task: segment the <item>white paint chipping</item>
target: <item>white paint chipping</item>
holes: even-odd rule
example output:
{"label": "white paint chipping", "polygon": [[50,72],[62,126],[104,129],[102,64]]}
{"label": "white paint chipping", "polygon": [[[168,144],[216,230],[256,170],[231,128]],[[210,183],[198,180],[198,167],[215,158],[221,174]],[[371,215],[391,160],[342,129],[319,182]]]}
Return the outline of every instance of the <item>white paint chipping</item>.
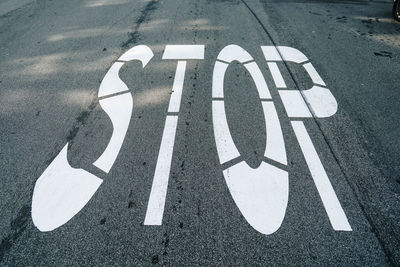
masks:
{"label": "white paint chipping", "polygon": [[253,81],[254,81],[259,94],[260,99],[271,99],[271,95],[270,94],[269,89],[263,75],[256,62],[252,62],[250,63],[244,64],[244,65],[249,72],[252,77]]}
{"label": "white paint chipping", "polygon": [[312,63],[307,63],[303,65],[303,66],[309,75],[312,80],[314,84],[323,85],[321,86],[326,86],[326,85],[316,70],[313,66]]}
{"label": "white paint chipping", "polygon": [[287,164],[287,160],[285,146],[281,127],[277,113],[273,102],[267,101],[262,101],[262,105],[264,113],[265,120],[266,126],[266,140],[265,157],[269,158],[286,165]]}
{"label": "white paint chipping", "polygon": [[212,103],[213,125],[216,144],[218,154],[221,165],[222,164],[236,158],[240,156],[240,154],[235,145],[230,132],[226,116],[225,110],[224,101],[217,100],[213,100]]}
{"label": "white paint chipping", "polygon": [[351,227],[345,214],[334,190],[311,140],[302,121],[292,121],[291,123],[307,164],[326,211],[333,228],[337,231],[352,231]]}
{"label": "white paint chipping", "polygon": [[70,166],[67,159],[68,144],[67,143],[57,156],[39,178],[36,182],[33,194],[32,205],[32,219],[35,226],[42,232],[51,231],[59,227],[67,222],[83,208],[94,194],[101,184],[103,180],[82,169],[75,169]]}
{"label": "white paint chipping", "polygon": [[286,84],[279,69],[277,64],[274,62],[269,62],[267,63],[275,84],[277,88],[287,88]]}
{"label": "white paint chipping", "polygon": [[186,61],[178,61],[177,67],[174,80],[171,97],[169,103],[168,112],[179,112],[182,94],[186,65]]}
{"label": "white paint chipping", "polygon": [[133,102],[132,97],[130,93],[123,94],[100,100],[99,102],[102,109],[106,112],[110,119],[112,123],[113,127],[113,132],[110,140],[102,155],[92,164],[104,171],[108,173],[115,161],[118,155],[125,137],[126,133],[128,129],[131,117],[133,106]]}
{"label": "white paint chipping", "polygon": [[288,177],[288,173],[276,167],[264,162],[256,169],[252,169],[245,162],[241,162],[223,171],[224,177],[231,194],[237,206],[250,225],[256,230],[263,234],[270,235],[279,229],[284,218],[288,201],[289,192]]}
{"label": "white paint chipping", "polygon": [[165,204],[167,190],[171,164],[175,139],[176,130],[177,126],[178,116],[167,116],[162,138],[161,144],[152,186],[145,219],[144,225],[161,225],[162,221]]}
{"label": "white paint chipping", "polygon": [[179,60],[190,59],[204,59],[204,55],[205,47],[204,45],[166,45],[163,55],[162,60],[169,59],[175,59]]}

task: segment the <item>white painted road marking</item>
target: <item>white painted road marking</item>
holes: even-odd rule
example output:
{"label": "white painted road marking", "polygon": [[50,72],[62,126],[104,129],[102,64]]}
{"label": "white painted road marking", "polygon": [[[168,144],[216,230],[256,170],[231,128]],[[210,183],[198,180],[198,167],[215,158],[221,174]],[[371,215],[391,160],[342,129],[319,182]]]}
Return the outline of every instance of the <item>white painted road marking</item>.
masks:
{"label": "white painted road marking", "polygon": [[318,191],[333,228],[337,231],[352,231],[351,227],[328,177],[316,151],[308,134],[303,122],[301,121],[292,121],[291,123],[300,146]]}
{"label": "white painted road marking", "polygon": [[223,48],[220,52],[217,58],[217,60],[223,61],[227,63],[230,63],[235,60],[240,62],[241,63],[249,62],[254,60],[252,56],[245,50],[241,47],[237,45],[232,44]]}
{"label": "white painted road marking", "polygon": [[266,123],[266,144],[264,156],[285,165],[287,164],[287,160],[285,147],[283,135],[281,130],[275,130],[277,129],[281,129],[281,127],[277,113],[273,102],[269,101],[262,101],[263,110]]}
{"label": "white painted road marking", "polygon": [[277,88],[285,88],[287,87],[285,82],[282,76],[277,64],[274,62],[269,62],[267,63],[275,84]]}
{"label": "white painted road marking", "polygon": [[280,54],[277,49],[277,47],[273,46],[261,46],[262,51],[265,58],[268,62],[271,61],[282,61],[282,58]]}
{"label": "white painted road marking", "polygon": [[[284,105],[286,111],[289,117],[300,118],[309,118],[313,117],[313,115],[319,118],[324,118],[329,117],[335,114],[337,110],[337,103],[330,91],[331,90],[318,86],[314,86],[310,89],[301,91],[295,90],[278,90],[280,96]],[[309,106],[308,107],[305,101],[306,100]],[[312,114],[310,111],[311,108]]]}
{"label": "white painted road marking", "polygon": [[171,164],[176,131],[178,116],[172,115],[168,115],[166,119],[165,125],[156,167],[154,177],[147,209],[144,225],[161,225],[162,221],[165,203]]}
{"label": "white painted road marking", "polygon": [[[161,225],[162,223],[164,209],[172,159],[178,116],[176,115],[167,115],[165,126],[162,139],[152,186],[148,203],[144,225]],[[163,59],[176,59],[180,60],[185,59],[204,59],[204,45],[167,45],[163,55]],[[168,109],[168,112],[179,112],[179,110],[182,94],[186,65],[186,61],[178,61],[172,92]]]}
{"label": "white painted road marking", "polygon": [[273,233],[279,229],[284,218],[288,201],[289,184],[288,183],[288,174],[287,172],[267,163],[263,162],[258,168],[254,169],[250,167],[243,161],[223,171],[226,182],[233,199],[241,212],[251,226],[256,230],[261,233],[268,235]]}
{"label": "white painted road marking", "polygon": [[121,68],[126,62],[134,60],[139,60],[142,64],[143,68],[145,67],[154,55],[150,48],[144,45],[140,45],[134,47],[130,49],[121,56],[118,60],[123,62],[115,62],[112,66],[108,71],[102,81],[99,88],[98,97],[102,97],[113,94],[123,92],[129,90],[125,83],[119,78],[119,72]]}
{"label": "white painted road marking", "polygon": [[[264,234],[271,234],[279,229],[285,216],[289,193],[288,172],[280,168],[287,163],[286,150],[280,122],[267,84],[261,71],[251,55],[244,49],[236,45],[228,45],[220,51],[214,66],[212,85],[212,109],[214,134],[219,160],[223,164],[241,157],[231,136],[226,116],[224,102],[224,75],[231,61],[239,61],[249,72],[256,86],[263,109],[266,126],[266,143],[264,156],[273,163],[262,162],[259,167],[252,169],[244,160],[222,171],[234,201],[249,224],[258,231]],[[32,219],[37,228],[42,231],[50,231],[66,223],[86,205],[103,181],[94,175],[82,169],[75,169],[70,166],[67,159],[68,143],[39,178],[35,185],[32,202]],[[178,61],[162,138],[144,223],[146,225],[161,225],[165,204],[181,101],[187,60],[192,59],[204,59],[204,45],[167,45],[162,59],[174,59]],[[277,88],[287,88],[276,61],[289,61],[302,64],[314,84],[312,88],[305,90],[278,90],[287,113],[290,118],[330,117],[337,112],[337,102],[329,89],[322,87],[326,84],[304,54],[295,48],[279,46],[261,46],[263,53]],[[132,97],[127,86],[119,77],[119,71],[125,62],[132,60],[140,60],[144,68],[154,55],[150,48],[144,45],[138,45],[127,51],[113,64],[104,77],[99,89],[100,105],[109,117],[113,126],[113,134],[104,152],[93,164],[105,172],[109,172],[119,153],[129,126],[133,105]],[[290,121],[333,228],[339,231],[352,231],[351,227],[302,121]]]}
{"label": "white painted road marking", "polygon": [[[315,85],[311,88],[307,90],[278,90],[283,102],[286,111],[289,117],[308,118],[315,116],[319,118],[329,117],[335,114],[337,110],[337,103],[335,98],[332,94],[329,89],[318,86],[319,85],[325,86],[325,84],[311,63],[305,63],[303,66],[311,78]],[[297,63],[303,63],[308,61],[308,58],[300,51],[294,48],[283,46],[261,46],[264,56],[267,61],[287,61]],[[281,74],[272,73],[275,81]],[[270,69],[273,73],[274,66]]]}
{"label": "white painted road marking", "polygon": [[[278,90],[280,96],[289,117],[306,118],[316,117],[321,118],[329,117],[335,114],[338,108],[336,100],[329,89],[318,86],[320,85],[325,86],[324,82],[311,63],[304,63],[309,60],[303,53],[294,48],[280,46],[276,47],[270,46],[261,46],[262,50],[267,61],[288,61],[302,64],[308,74],[315,85],[311,89],[305,90]],[[335,230],[351,231],[350,225],[326,173],[315,149],[302,121],[290,121],[294,130],[315,184],[320,195],[327,213],[332,225]],[[277,64],[274,62],[270,62],[267,64]]]}
{"label": "white painted road marking", "polygon": [[103,181],[99,178],[82,169],[76,169],[71,167],[68,162],[67,157],[68,144],[67,143],[57,156],[36,182],[33,194],[32,203],[32,219],[35,226],[42,232],[51,231],[64,224],[77,214],[87,203],[97,190]]}
{"label": "white painted road marking", "polygon": [[252,77],[258,91],[260,99],[271,99],[271,95],[270,94],[269,89],[262,73],[258,66],[255,62],[251,62],[251,63],[244,64],[245,67]]}
{"label": "white painted road marking", "polygon": [[320,76],[311,63],[307,63],[303,65],[303,66],[309,75],[313,82],[315,84],[323,86],[327,86],[326,85]]}
{"label": "white painted road marking", "polygon": [[[34,225],[41,231],[50,231],[55,229],[66,223],[80,211],[85,206],[101,184],[103,180],[82,169],[75,169],[70,166],[67,159],[68,143],[50,164],[36,182],[32,199],[32,217]],[[119,77],[118,73],[123,63],[115,62],[105,76],[100,86],[98,96],[101,97],[112,96],[100,100],[100,104],[112,121],[113,129],[113,133],[109,143],[103,153],[94,164],[96,166],[108,173],[115,161],[118,155],[129,125],[132,109],[132,97],[130,93],[126,93],[119,95],[113,94],[123,92],[129,89]],[[120,59],[129,60],[140,60],[144,68],[153,56],[152,51],[147,46],[141,45],[132,48],[122,55]]]}
{"label": "white painted road marking", "polygon": [[227,69],[229,65],[225,63],[217,61],[216,61],[214,66],[212,82],[212,97],[215,98],[223,98],[224,96],[223,90],[224,88],[223,84],[224,82],[224,76]]}
{"label": "white painted road marking", "polygon": [[108,144],[106,148],[102,154],[93,164],[94,165],[107,173],[109,172],[115,161],[118,155],[122,145],[128,129],[131,117],[133,107],[133,103],[132,96],[129,92],[124,94],[118,95],[100,100],[99,103],[102,108],[108,115],[112,123],[114,129],[112,135]]}
{"label": "white painted road marking", "polygon": [[162,59],[164,60],[168,59],[183,60],[196,59],[200,60],[204,59],[204,55],[205,47],[204,45],[166,45],[164,53]]}
{"label": "white painted road marking", "polygon": [[303,95],[315,117],[320,118],[326,118],[332,116],[337,112],[338,106],[336,100],[332,94],[329,89],[314,85],[311,89],[302,91]]}
{"label": "white painted road marking", "polygon": [[286,111],[288,117],[309,118],[313,117],[309,109],[302,96],[300,91],[296,90],[278,90],[280,96]]}
{"label": "white painted road marking", "polygon": [[223,164],[240,156],[240,154],[237,149],[232,138],[226,118],[225,108],[224,101],[220,100],[213,100],[212,103],[213,123],[215,140],[220,163]]}
{"label": "white painted road marking", "polygon": [[119,77],[119,72],[121,68],[125,63],[123,62],[115,62],[108,71],[104,77],[101,83],[99,88],[98,97],[102,97],[113,94],[121,92],[128,91],[129,89],[126,85]]}
{"label": "white painted road marking", "polygon": [[261,48],[263,52],[264,56],[267,61],[288,61],[296,63],[303,63],[307,61],[308,61],[308,59],[303,53],[296,49],[291,47],[283,46],[262,46]]}
{"label": "white painted road marking", "polygon": [[[224,177],[233,199],[247,222],[255,229],[261,233],[268,235],[273,233],[279,229],[284,218],[288,201],[289,192],[287,171],[279,169],[278,167],[262,162],[258,168],[251,168],[246,162],[242,161],[223,171]],[[261,71],[248,52],[236,45],[229,45],[221,50],[218,59],[228,63],[215,62],[212,92],[213,99],[212,104],[213,127],[216,145],[219,158],[221,164],[231,160],[240,156],[230,133],[224,106],[224,75],[230,62],[236,60],[240,62],[245,62],[252,61],[254,62],[243,64],[253,79],[258,91],[263,108],[266,125],[266,146],[265,156],[270,158],[283,164],[287,163],[286,156],[286,152],[281,128],[274,104],[266,99],[272,99],[269,90]]]}
{"label": "white painted road marking", "polygon": [[152,51],[148,46],[144,45],[140,45],[133,47],[123,54],[118,60],[119,61],[124,61],[126,62],[134,60],[139,60],[142,64],[143,69],[146,65],[147,65],[154,55]]}
{"label": "white painted road marking", "polygon": [[169,103],[168,112],[179,112],[182,94],[186,65],[186,61],[178,61],[176,73],[172,90],[170,102]]}

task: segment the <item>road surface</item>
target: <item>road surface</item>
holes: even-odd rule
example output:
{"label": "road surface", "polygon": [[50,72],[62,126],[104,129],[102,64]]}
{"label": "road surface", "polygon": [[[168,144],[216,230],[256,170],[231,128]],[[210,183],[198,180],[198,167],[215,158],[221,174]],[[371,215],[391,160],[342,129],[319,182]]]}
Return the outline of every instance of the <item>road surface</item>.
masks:
{"label": "road surface", "polygon": [[391,1],[343,0],[326,1],[312,0],[143,0],[87,1],[19,0],[0,3],[0,253],[0,265],[173,265],[400,265],[400,213],[400,92],[400,25],[391,19]]}

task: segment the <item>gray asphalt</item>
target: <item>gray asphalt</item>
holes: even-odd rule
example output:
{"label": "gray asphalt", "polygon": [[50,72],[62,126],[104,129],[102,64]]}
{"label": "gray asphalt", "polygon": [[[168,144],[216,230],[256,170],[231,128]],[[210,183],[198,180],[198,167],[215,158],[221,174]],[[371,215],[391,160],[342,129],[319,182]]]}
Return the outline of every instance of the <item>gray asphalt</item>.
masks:
{"label": "gray asphalt", "polygon": [[[400,265],[400,126],[399,122],[400,108],[400,25],[391,19],[391,1],[242,0],[148,0],[24,1],[1,1],[0,21],[0,265],[347,265]],[[211,106],[212,73],[218,52],[228,44],[238,44],[250,53],[260,67],[271,90],[281,123],[288,155],[289,187],[289,204],[281,228],[272,235],[262,235],[248,224],[233,201],[223,176],[214,139]],[[303,120],[353,230],[349,233],[333,230],[270,74],[260,45],[283,45],[297,48],[309,58],[338,102],[338,112],[330,118]],[[40,232],[31,220],[32,193],[36,181],[67,142],[71,143],[67,157],[72,166],[90,171],[105,181],[85,207],[66,224],[51,232]],[[166,44],[205,44],[205,59],[188,61],[162,226],[143,226],[177,62],[161,59]],[[116,162],[107,175],[91,165],[104,151],[112,132],[111,122],[98,104],[97,93],[100,82],[114,61],[128,49],[139,44],[149,45],[155,55],[144,70],[138,62],[129,62],[121,69],[120,77],[134,93],[134,108],[128,132]],[[265,145],[265,128],[255,86],[245,68],[240,63],[232,63],[225,78],[226,110],[233,138],[244,160],[255,167],[261,162]],[[311,81],[297,64],[288,64],[281,69],[289,89],[310,89]]]}

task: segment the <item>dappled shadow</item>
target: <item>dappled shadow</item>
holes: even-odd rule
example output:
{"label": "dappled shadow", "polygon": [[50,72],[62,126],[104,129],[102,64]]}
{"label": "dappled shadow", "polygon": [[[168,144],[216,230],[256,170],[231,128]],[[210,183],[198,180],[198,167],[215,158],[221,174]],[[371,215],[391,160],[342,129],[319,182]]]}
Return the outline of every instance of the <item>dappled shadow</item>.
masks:
{"label": "dappled shadow", "polygon": [[[48,1],[42,0],[0,18],[0,149],[2,160],[0,187],[2,217],[0,219],[0,237],[6,237],[5,255],[23,233],[16,235],[7,234],[12,226],[9,222],[18,216],[18,209],[30,204],[34,183],[66,143],[70,144],[69,159],[72,166],[87,169],[103,151],[111,135],[112,127],[110,120],[98,104],[98,88],[106,72],[117,58],[133,46],[140,44],[148,45],[156,55],[144,70],[138,61],[126,63],[119,74],[132,93],[134,109],[127,137],[116,163],[119,167],[113,168],[108,175],[98,170],[98,175],[113,184],[113,190],[102,191],[96,204],[103,209],[86,209],[79,217],[81,224],[88,226],[104,212],[112,218],[127,213],[116,208],[125,197],[125,191],[130,191],[129,198],[133,198],[140,207],[129,210],[127,229],[133,228],[142,240],[149,240],[142,228],[143,216],[157,156],[176,67],[176,60],[160,60],[166,44],[205,44],[207,65],[192,61],[188,64],[185,80],[179,131],[184,140],[177,148],[183,158],[177,158],[173,163],[179,162],[179,170],[171,175],[171,181],[177,197],[171,209],[177,211],[182,201],[182,184],[189,186],[180,175],[190,180],[189,198],[197,200],[219,198],[219,205],[231,200],[224,184],[217,184],[223,180],[219,169],[215,172],[217,162],[211,127],[211,92],[212,70],[216,57],[221,48],[231,43],[241,45],[252,54],[258,63],[263,62],[259,45],[272,45],[238,0],[213,1],[209,0],[191,1],[124,0]],[[339,29],[372,41],[395,47],[398,41],[398,25],[392,23],[386,15],[358,13],[339,18],[325,10],[312,12],[308,15],[323,17],[321,24],[330,21],[328,27]],[[232,91],[232,95],[227,95],[234,127],[238,129],[234,134],[235,141],[240,138],[240,132],[252,127],[238,145],[241,152],[247,149],[247,157],[257,165],[266,141],[257,137],[264,135],[265,126],[257,113],[261,113],[260,106],[242,112],[233,105],[253,105],[254,101],[248,101],[252,94],[235,101],[244,91]],[[110,233],[94,227],[87,231],[99,231],[101,240],[91,244],[86,231],[77,224],[68,224],[56,234],[72,242],[78,236],[82,248],[89,250],[101,243],[107,248],[109,239],[120,239],[134,244],[128,235],[116,237],[117,231]],[[231,83],[255,92],[254,85],[242,67],[233,65],[226,77],[240,80]],[[26,251],[44,249],[41,255],[49,252],[60,253],[58,240],[45,245],[25,243]],[[226,195],[212,196],[196,191],[205,180]],[[24,221],[24,229],[29,229],[33,238],[54,238],[50,235],[38,237],[31,222]],[[376,56],[383,57],[396,56],[379,49]],[[137,257],[150,258],[142,251],[130,250]],[[200,169],[210,175],[199,178],[194,170]],[[227,202],[231,213],[238,212],[233,203]],[[199,218],[201,213],[214,211],[202,211],[192,203]],[[113,196],[116,203],[99,201]],[[188,175],[184,171],[190,163],[193,167]],[[243,18],[236,15],[237,9],[245,12]],[[238,19],[241,27],[250,31],[237,31]],[[243,116],[253,116],[252,120],[243,122]],[[127,207],[131,208],[137,205],[130,199]],[[214,7],[209,15],[205,4]],[[147,188],[139,190],[132,196],[132,188]],[[231,227],[221,228],[227,231],[236,231]],[[344,1],[361,5],[361,1]],[[233,219],[243,223],[239,215]],[[272,84],[271,77],[266,77],[268,84]],[[100,225],[106,224],[106,220],[101,218]],[[181,12],[187,5],[191,10]]]}
{"label": "dappled shadow", "polygon": [[[19,207],[24,206],[30,207],[33,187],[36,180],[66,143],[70,143],[69,160],[74,167],[84,168],[99,156],[110,138],[112,127],[110,120],[98,105],[97,92],[101,81],[110,66],[120,55],[139,43],[144,43],[151,47],[157,58],[151,73],[144,72],[140,64],[126,63],[120,74],[134,94],[134,112],[135,120],[139,119],[141,113],[152,111],[159,116],[157,123],[162,127],[173,81],[170,76],[175,74],[176,62],[157,64],[165,47],[165,41],[158,41],[159,29],[165,27],[171,19],[170,13],[163,18],[149,18],[158,7],[159,1],[89,1],[63,2],[39,1],[28,5],[25,9],[17,10],[0,18],[0,125],[2,129],[0,136],[1,173],[0,190],[2,216],[0,220],[0,262],[24,232],[11,235],[9,222],[17,215]],[[158,143],[162,132],[150,129],[153,133],[154,140]],[[32,229],[31,220],[23,229]],[[65,14],[59,12],[64,8],[69,10]],[[136,126],[139,122],[130,123]]]}
{"label": "dappled shadow", "polygon": [[[209,33],[214,36],[231,29],[229,25],[215,25],[206,18],[200,18],[197,10],[178,22],[174,14],[160,12],[155,16],[161,1],[119,1],[88,0],[68,2],[38,1],[30,4],[23,9],[14,11],[0,18],[0,122],[1,129],[0,140],[2,163],[0,194],[2,198],[0,209],[4,211],[0,220],[0,237],[5,237],[7,242],[2,242],[2,256],[7,254],[24,233],[13,235],[7,234],[10,230],[9,224],[20,206],[30,206],[33,188],[36,181],[65,144],[69,143],[68,160],[73,167],[93,170],[92,162],[102,153],[110,138],[112,130],[111,122],[99,105],[97,95],[100,83],[108,69],[119,56],[135,45],[146,43],[156,55],[144,70],[139,62],[127,62],[119,74],[133,94],[134,108],[126,142],[131,143],[121,149],[120,163],[132,162],[129,156],[136,151],[157,153],[162,133],[176,67],[176,60],[162,61],[161,56],[166,44],[194,44],[198,42],[197,34]],[[189,62],[186,77],[190,90],[194,91],[197,83],[193,64]],[[135,174],[143,165],[136,162],[128,170],[132,168]],[[95,174],[102,178],[113,176],[113,170],[109,176],[97,170]],[[213,41],[207,37],[200,42],[206,46]],[[33,226],[30,219],[25,228],[32,232]],[[170,40],[170,35],[183,35],[181,39]],[[192,105],[195,101],[184,99],[183,105]],[[153,155],[152,162],[148,163],[153,169],[157,156]],[[140,193],[147,198],[147,189]],[[178,5],[171,3],[178,13]],[[136,221],[143,220],[137,216]]]}

